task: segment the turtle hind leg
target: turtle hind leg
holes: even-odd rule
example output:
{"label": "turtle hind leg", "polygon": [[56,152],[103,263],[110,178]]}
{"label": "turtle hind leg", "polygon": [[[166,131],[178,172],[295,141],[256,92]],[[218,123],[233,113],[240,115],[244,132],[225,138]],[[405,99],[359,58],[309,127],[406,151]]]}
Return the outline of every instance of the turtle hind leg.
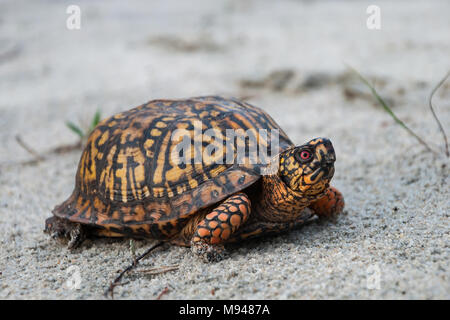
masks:
{"label": "turtle hind leg", "polygon": [[247,195],[243,193],[239,193],[230,197],[211,212],[198,224],[191,240],[191,248],[194,254],[198,255],[206,262],[214,262],[222,260],[226,255],[223,244],[226,243],[233,233],[246,222],[250,214],[251,204]]}
{"label": "turtle hind leg", "polygon": [[51,237],[55,239],[58,238],[69,238],[68,249],[74,249],[80,246],[82,242],[86,239],[87,232],[85,227],[78,223],[72,222],[65,219],[54,216],[46,219],[44,232],[50,234]]}

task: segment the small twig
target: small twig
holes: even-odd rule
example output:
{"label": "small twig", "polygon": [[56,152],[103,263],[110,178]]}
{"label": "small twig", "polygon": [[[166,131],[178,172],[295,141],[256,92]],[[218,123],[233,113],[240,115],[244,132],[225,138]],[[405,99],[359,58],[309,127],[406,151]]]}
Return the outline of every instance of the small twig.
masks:
{"label": "small twig", "polygon": [[448,71],[444,78],[435,86],[430,95],[429,100],[429,107],[432,113],[433,117],[434,117],[443,136],[445,147],[445,152],[448,158],[450,156],[449,151],[447,136],[443,127],[441,123],[436,115],[432,105],[432,99],[435,93],[442,85],[447,79],[450,75],[450,71]]}
{"label": "small twig", "polygon": [[131,270],[136,267],[140,260],[144,258],[151,252],[156,248],[160,246],[165,243],[163,241],[159,241],[159,242],[152,246],[148,249],[142,254],[138,257],[126,268],[120,273],[110,285],[108,289],[107,289],[104,294],[106,298],[110,293],[112,300],[114,297],[114,288],[117,286],[124,275]]}
{"label": "small twig", "polygon": [[81,140],[73,144],[71,144],[58,146],[50,150],[50,153],[55,154],[62,154],[73,151],[73,150],[77,150],[81,149],[82,145],[82,141]]}
{"label": "small twig", "polygon": [[[15,139],[19,145],[20,146],[34,157],[34,159],[18,163],[21,165],[35,164],[41,161],[43,161],[47,159],[48,158],[40,154],[32,148],[26,143],[23,140],[20,135],[15,135]],[[74,144],[71,144],[58,146],[48,151],[47,154],[61,154],[75,150],[77,150],[81,149],[82,145],[82,144],[81,140]]]}
{"label": "small twig", "polygon": [[39,153],[34,150],[24,142],[20,136],[21,135],[16,135],[15,138],[19,145],[34,157],[35,157],[36,161],[42,161],[46,158],[42,156]]}
{"label": "small twig", "polygon": [[2,63],[13,59],[18,56],[21,52],[22,51],[22,47],[19,45],[15,45],[10,48],[9,49],[2,52],[0,52],[0,64],[2,64]]}
{"label": "small twig", "polygon": [[158,267],[142,270],[138,270],[135,272],[144,273],[150,275],[155,275],[165,273],[171,271],[177,270],[179,267],[179,265],[174,265],[170,266],[166,266]]}
{"label": "small twig", "polygon": [[357,71],[353,68],[351,66],[347,65],[348,68],[352,71],[360,78],[363,83],[367,85],[370,90],[377,100],[387,113],[391,115],[395,122],[405,129],[408,133],[417,139],[419,143],[423,145],[427,150],[435,154],[437,154],[437,152],[431,148],[428,144],[413,131],[401,120],[397,117],[391,109],[379,95],[372,85]]}
{"label": "small twig", "polygon": [[156,299],[156,300],[160,300],[163,295],[168,293],[169,290],[168,287],[165,287],[162,291],[158,296]]}

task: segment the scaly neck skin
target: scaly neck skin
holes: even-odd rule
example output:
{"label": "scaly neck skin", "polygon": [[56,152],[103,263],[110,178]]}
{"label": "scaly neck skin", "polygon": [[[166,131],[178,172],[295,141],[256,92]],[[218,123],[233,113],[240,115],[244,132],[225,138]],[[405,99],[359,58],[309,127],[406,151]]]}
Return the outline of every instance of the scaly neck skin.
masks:
{"label": "scaly neck skin", "polygon": [[294,191],[288,188],[278,175],[277,173],[273,175],[266,175],[262,177],[262,192],[258,198],[256,205],[255,203],[257,213],[262,220],[273,222],[286,222],[295,221],[298,217],[302,215],[302,211],[311,204],[311,202],[321,197],[320,195],[308,195]]}

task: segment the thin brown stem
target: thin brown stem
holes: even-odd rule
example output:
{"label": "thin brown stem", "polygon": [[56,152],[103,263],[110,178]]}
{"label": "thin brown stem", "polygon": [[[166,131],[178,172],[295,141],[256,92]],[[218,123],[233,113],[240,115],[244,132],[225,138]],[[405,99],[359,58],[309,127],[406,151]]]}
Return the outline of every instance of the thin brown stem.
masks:
{"label": "thin brown stem", "polygon": [[112,300],[114,297],[114,288],[118,285],[119,285],[120,281],[125,274],[134,268],[138,265],[139,261],[146,257],[148,254],[158,247],[164,244],[164,243],[165,242],[161,241],[152,246],[148,249],[142,254],[135,259],[134,259],[132,263],[121,272],[110,285],[108,289],[107,289],[104,294],[106,298],[110,293]]}
{"label": "thin brown stem", "polygon": [[160,300],[163,295],[168,293],[169,290],[168,287],[165,287],[162,291],[158,296],[156,299],[156,300]]}
{"label": "thin brown stem", "polygon": [[174,265],[170,266],[166,266],[158,267],[142,270],[139,270],[135,272],[143,273],[149,275],[154,275],[161,274],[166,272],[173,271],[177,270],[179,267],[179,265]]}
{"label": "thin brown stem", "polygon": [[357,75],[362,82],[368,87],[376,99],[383,108],[393,119],[393,120],[403,128],[421,144],[429,151],[437,155],[437,152],[430,147],[426,142],[411,129],[401,120],[397,116],[381,97],[375,89],[369,82],[366,78],[365,78],[355,69],[348,65],[346,66]]}
{"label": "thin brown stem", "polygon": [[20,146],[34,157],[36,161],[43,161],[45,158],[25,143],[20,136],[21,135],[16,135],[15,138],[17,142]]}

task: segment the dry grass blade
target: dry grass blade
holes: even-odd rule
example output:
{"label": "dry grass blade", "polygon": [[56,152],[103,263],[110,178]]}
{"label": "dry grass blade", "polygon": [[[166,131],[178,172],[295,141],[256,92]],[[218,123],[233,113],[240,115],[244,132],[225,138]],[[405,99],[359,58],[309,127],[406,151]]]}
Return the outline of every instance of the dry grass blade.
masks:
{"label": "dry grass blade", "polygon": [[156,300],[160,300],[162,296],[168,293],[169,292],[169,288],[167,287],[166,286],[158,296],[156,299]]}
{"label": "dry grass blade", "polygon": [[[35,158],[32,160],[16,163],[14,164],[25,165],[32,164],[36,164],[41,161],[48,159],[48,157],[43,156],[32,148],[22,139],[20,135],[16,135],[15,138],[16,141],[20,146]],[[47,151],[46,153],[47,155],[54,154],[61,154],[72,151],[81,149],[82,145],[80,140],[79,142],[69,145],[61,145]]]}
{"label": "dry grass blade", "polygon": [[350,66],[347,65],[348,68],[357,75],[360,79],[371,91],[374,96],[387,113],[394,119],[394,121],[407,131],[409,134],[416,138],[418,142],[424,146],[427,150],[435,154],[437,154],[437,152],[431,148],[428,144],[413,131],[401,120],[399,119],[391,109],[379,95],[372,85],[369,83],[367,79],[362,76],[359,72]]}
{"label": "dry grass blade", "polygon": [[56,147],[55,148],[50,150],[50,153],[58,154],[62,154],[76,150],[78,150],[82,149],[82,145],[81,141],[79,141],[74,144],[64,145],[63,145]]}
{"label": "dry grass blade", "polygon": [[441,123],[436,115],[432,105],[432,99],[435,93],[442,85],[447,79],[450,75],[450,71],[448,71],[444,78],[435,86],[430,95],[429,100],[429,106],[433,116],[434,117],[443,136],[445,147],[445,152],[447,156],[448,158],[449,156],[449,150],[447,136],[443,127]]}
{"label": "dry grass blade", "polygon": [[110,285],[108,289],[105,292],[103,296],[108,297],[109,294],[113,300],[114,296],[114,288],[119,285],[122,278],[126,273],[130,271],[137,266],[139,262],[155,249],[160,246],[164,244],[164,242],[163,241],[159,241],[148,249],[142,254],[135,259],[133,259],[133,262],[127,267],[122,271],[120,273],[114,280]]}
{"label": "dry grass blade", "polygon": [[170,266],[166,266],[158,267],[142,270],[138,270],[135,272],[144,273],[150,275],[155,275],[168,272],[170,271],[174,271],[179,269],[179,265],[174,265]]}
{"label": "dry grass blade", "polygon": [[25,143],[19,135],[16,135],[15,138],[18,144],[28,152],[35,157],[36,161],[41,161],[45,159],[45,158]]}

